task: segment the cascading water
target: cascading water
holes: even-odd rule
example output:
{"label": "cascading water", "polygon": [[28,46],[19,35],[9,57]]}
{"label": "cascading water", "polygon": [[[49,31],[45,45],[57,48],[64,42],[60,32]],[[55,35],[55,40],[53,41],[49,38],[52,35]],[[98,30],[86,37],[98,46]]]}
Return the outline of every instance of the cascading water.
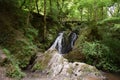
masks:
{"label": "cascading water", "polygon": [[71,38],[70,36],[71,40],[71,46],[73,49],[74,43],[76,41],[77,37],[76,33],[71,33]]}
{"label": "cascading water", "polygon": [[71,32],[71,33],[68,38],[68,41],[65,48],[64,53],[69,53],[67,52],[71,51],[77,38],[77,34],[75,32]]}
{"label": "cascading water", "polygon": [[75,40],[76,42],[77,37],[76,33],[72,32],[71,33],[68,38],[68,41],[65,41],[63,37],[64,33],[65,32],[63,32],[59,33],[59,34],[55,41],[51,47],[48,49],[57,49],[60,54],[69,53],[67,52],[71,51],[74,45]]}
{"label": "cascading water", "polygon": [[62,33],[59,33],[59,35],[56,39],[52,46],[51,45],[50,49],[55,49],[57,46],[58,48],[59,53],[62,53],[62,41],[64,32],[60,32]]}

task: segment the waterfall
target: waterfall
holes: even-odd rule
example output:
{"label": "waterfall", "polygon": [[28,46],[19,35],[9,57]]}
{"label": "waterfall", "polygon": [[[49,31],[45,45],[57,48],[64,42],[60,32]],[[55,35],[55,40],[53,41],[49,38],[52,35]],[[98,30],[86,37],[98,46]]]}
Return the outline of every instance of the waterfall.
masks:
{"label": "waterfall", "polygon": [[76,33],[71,33],[71,46],[73,49],[74,43],[76,41],[77,37]]}
{"label": "waterfall", "polygon": [[[73,32],[72,31],[68,38],[68,40],[64,40],[63,36],[64,34],[64,32],[60,32],[62,33],[59,33],[58,37],[56,39],[53,44],[49,49],[53,49],[51,50],[56,49],[57,49],[60,54],[69,53],[67,52],[71,51],[74,45],[74,41],[75,42],[77,38],[77,34]],[[65,37],[66,37],[66,36],[65,35]]]}
{"label": "waterfall", "polygon": [[71,33],[68,38],[68,40],[64,53],[67,53],[72,50],[72,49],[77,38],[77,34],[75,32],[71,32]]}
{"label": "waterfall", "polygon": [[59,53],[62,53],[62,41],[64,32],[59,33],[59,36],[58,36],[53,44],[50,48],[51,49],[55,49],[57,47],[59,48],[57,49]]}

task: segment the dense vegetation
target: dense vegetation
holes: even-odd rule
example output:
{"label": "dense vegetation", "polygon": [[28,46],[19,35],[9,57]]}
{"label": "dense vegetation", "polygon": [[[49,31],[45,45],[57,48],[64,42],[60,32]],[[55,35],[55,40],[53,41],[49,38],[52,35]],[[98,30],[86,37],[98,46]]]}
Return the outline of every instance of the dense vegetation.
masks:
{"label": "dense vegetation", "polygon": [[65,30],[67,34],[71,31],[75,31],[78,35],[78,38],[75,44],[73,51],[69,52],[70,53],[64,56],[70,60],[68,61],[81,61],[96,66],[96,67],[105,71],[118,72],[120,72],[120,57],[119,59],[120,53],[120,1],[118,0],[0,0],[0,46],[4,51],[7,57],[7,59],[2,62],[1,65],[8,67],[7,74],[8,76],[20,78],[24,76],[25,74],[21,71],[27,69],[32,59],[36,56],[37,52],[42,52],[49,48],[49,47],[54,40],[58,33],[59,32]]}

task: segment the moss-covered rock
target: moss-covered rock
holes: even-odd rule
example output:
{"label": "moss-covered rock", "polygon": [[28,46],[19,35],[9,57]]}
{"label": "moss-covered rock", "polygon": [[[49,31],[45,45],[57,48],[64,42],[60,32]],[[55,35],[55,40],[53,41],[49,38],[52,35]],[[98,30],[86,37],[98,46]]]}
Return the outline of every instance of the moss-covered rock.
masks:
{"label": "moss-covered rock", "polygon": [[41,71],[45,70],[47,67],[50,60],[52,56],[53,55],[49,54],[49,52],[45,53],[39,53],[38,52],[37,57],[33,65],[32,70],[33,71],[37,71],[35,70]]}
{"label": "moss-covered rock", "polygon": [[83,62],[85,60],[85,56],[80,49],[81,48],[78,48],[74,49],[67,54],[63,55],[67,60],[68,58],[68,61],[72,62],[76,61],[80,62],[81,60]]}
{"label": "moss-covered rock", "polygon": [[48,65],[46,69],[47,73],[50,73],[47,75],[51,76],[52,80],[54,80],[59,77],[59,80],[84,80],[86,76],[92,76],[92,77],[97,79],[99,80],[103,80],[105,79],[99,70],[98,70],[93,66],[83,63],[79,62],[72,62],[74,63],[68,62],[68,60],[66,59],[60,54],[55,50],[48,50],[46,53],[49,55],[51,55],[51,59],[49,61]]}
{"label": "moss-covered rock", "polygon": [[100,71],[95,68],[95,67],[84,63],[78,62],[74,62],[72,63],[70,62],[61,55],[63,54],[59,54],[58,51],[51,49],[50,49],[43,54],[44,55],[39,55],[39,56],[35,62],[34,67],[33,65],[33,70],[37,69],[48,74],[50,80],[57,80],[55,79],[64,80],[84,80],[86,76],[90,77],[91,75],[94,79],[95,78],[99,80],[104,80],[105,78]]}

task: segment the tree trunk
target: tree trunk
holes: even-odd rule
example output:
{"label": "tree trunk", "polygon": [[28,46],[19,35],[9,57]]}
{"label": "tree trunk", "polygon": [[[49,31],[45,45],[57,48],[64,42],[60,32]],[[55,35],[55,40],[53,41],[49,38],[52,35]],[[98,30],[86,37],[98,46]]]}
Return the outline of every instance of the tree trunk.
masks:
{"label": "tree trunk", "polygon": [[80,10],[81,20],[82,22],[82,18],[83,16],[82,17],[83,9],[83,8],[80,8]]}
{"label": "tree trunk", "polygon": [[97,7],[96,2],[97,4],[96,0],[94,0],[94,18],[93,18],[95,22],[96,25],[97,19]]}
{"label": "tree trunk", "polygon": [[29,2],[28,11],[29,9],[27,17],[26,26],[29,27],[30,16],[31,8],[31,1]]}
{"label": "tree trunk", "polygon": [[101,21],[104,17],[104,11],[103,13],[104,9],[103,11],[103,5],[101,8]]}
{"label": "tree trunk", "polygon": [[46,39],[47,32],[46,29],[46,0],[44,0],[44,28],[43,41],[47,40]]}
{"label": "tree trunk", "polygon": [[59,1],[57,0],[56,4],[57,4],[58,13],[57,18],[59,21],[60,23],[60,8]]}
{"label": "tree trunk", "polygon": [[93,19],[92,14],[93,9],[94,8],[90,7],[90,12],[89,13],[90,17],[90,21],[94,20]]}
{"label": "tree trunk", "polygon": [[90,8],[88,8],[88,21],[90,21]]}
{"label": "tree trunk", "polygon": [[52,0],[49,0],[50,6],[50,14],[52,14]]}
{"label": "tree trunk", "polygon": [[117,17],[119,17],[120,9],[120,3],[117,3],[117,10],[118,8],[117,13]]}
{"label": "tree trunk", "polygon": [[38,0],[35,0],[36,8],[39,15],[39,13],[38,2]]}
{"label": "tree trunk", "polygon": [[30,18],[29,20],[30,16],[30,11],[29,11],[27,16],[26,25],[28,28],[29,26],[29,22]]}

